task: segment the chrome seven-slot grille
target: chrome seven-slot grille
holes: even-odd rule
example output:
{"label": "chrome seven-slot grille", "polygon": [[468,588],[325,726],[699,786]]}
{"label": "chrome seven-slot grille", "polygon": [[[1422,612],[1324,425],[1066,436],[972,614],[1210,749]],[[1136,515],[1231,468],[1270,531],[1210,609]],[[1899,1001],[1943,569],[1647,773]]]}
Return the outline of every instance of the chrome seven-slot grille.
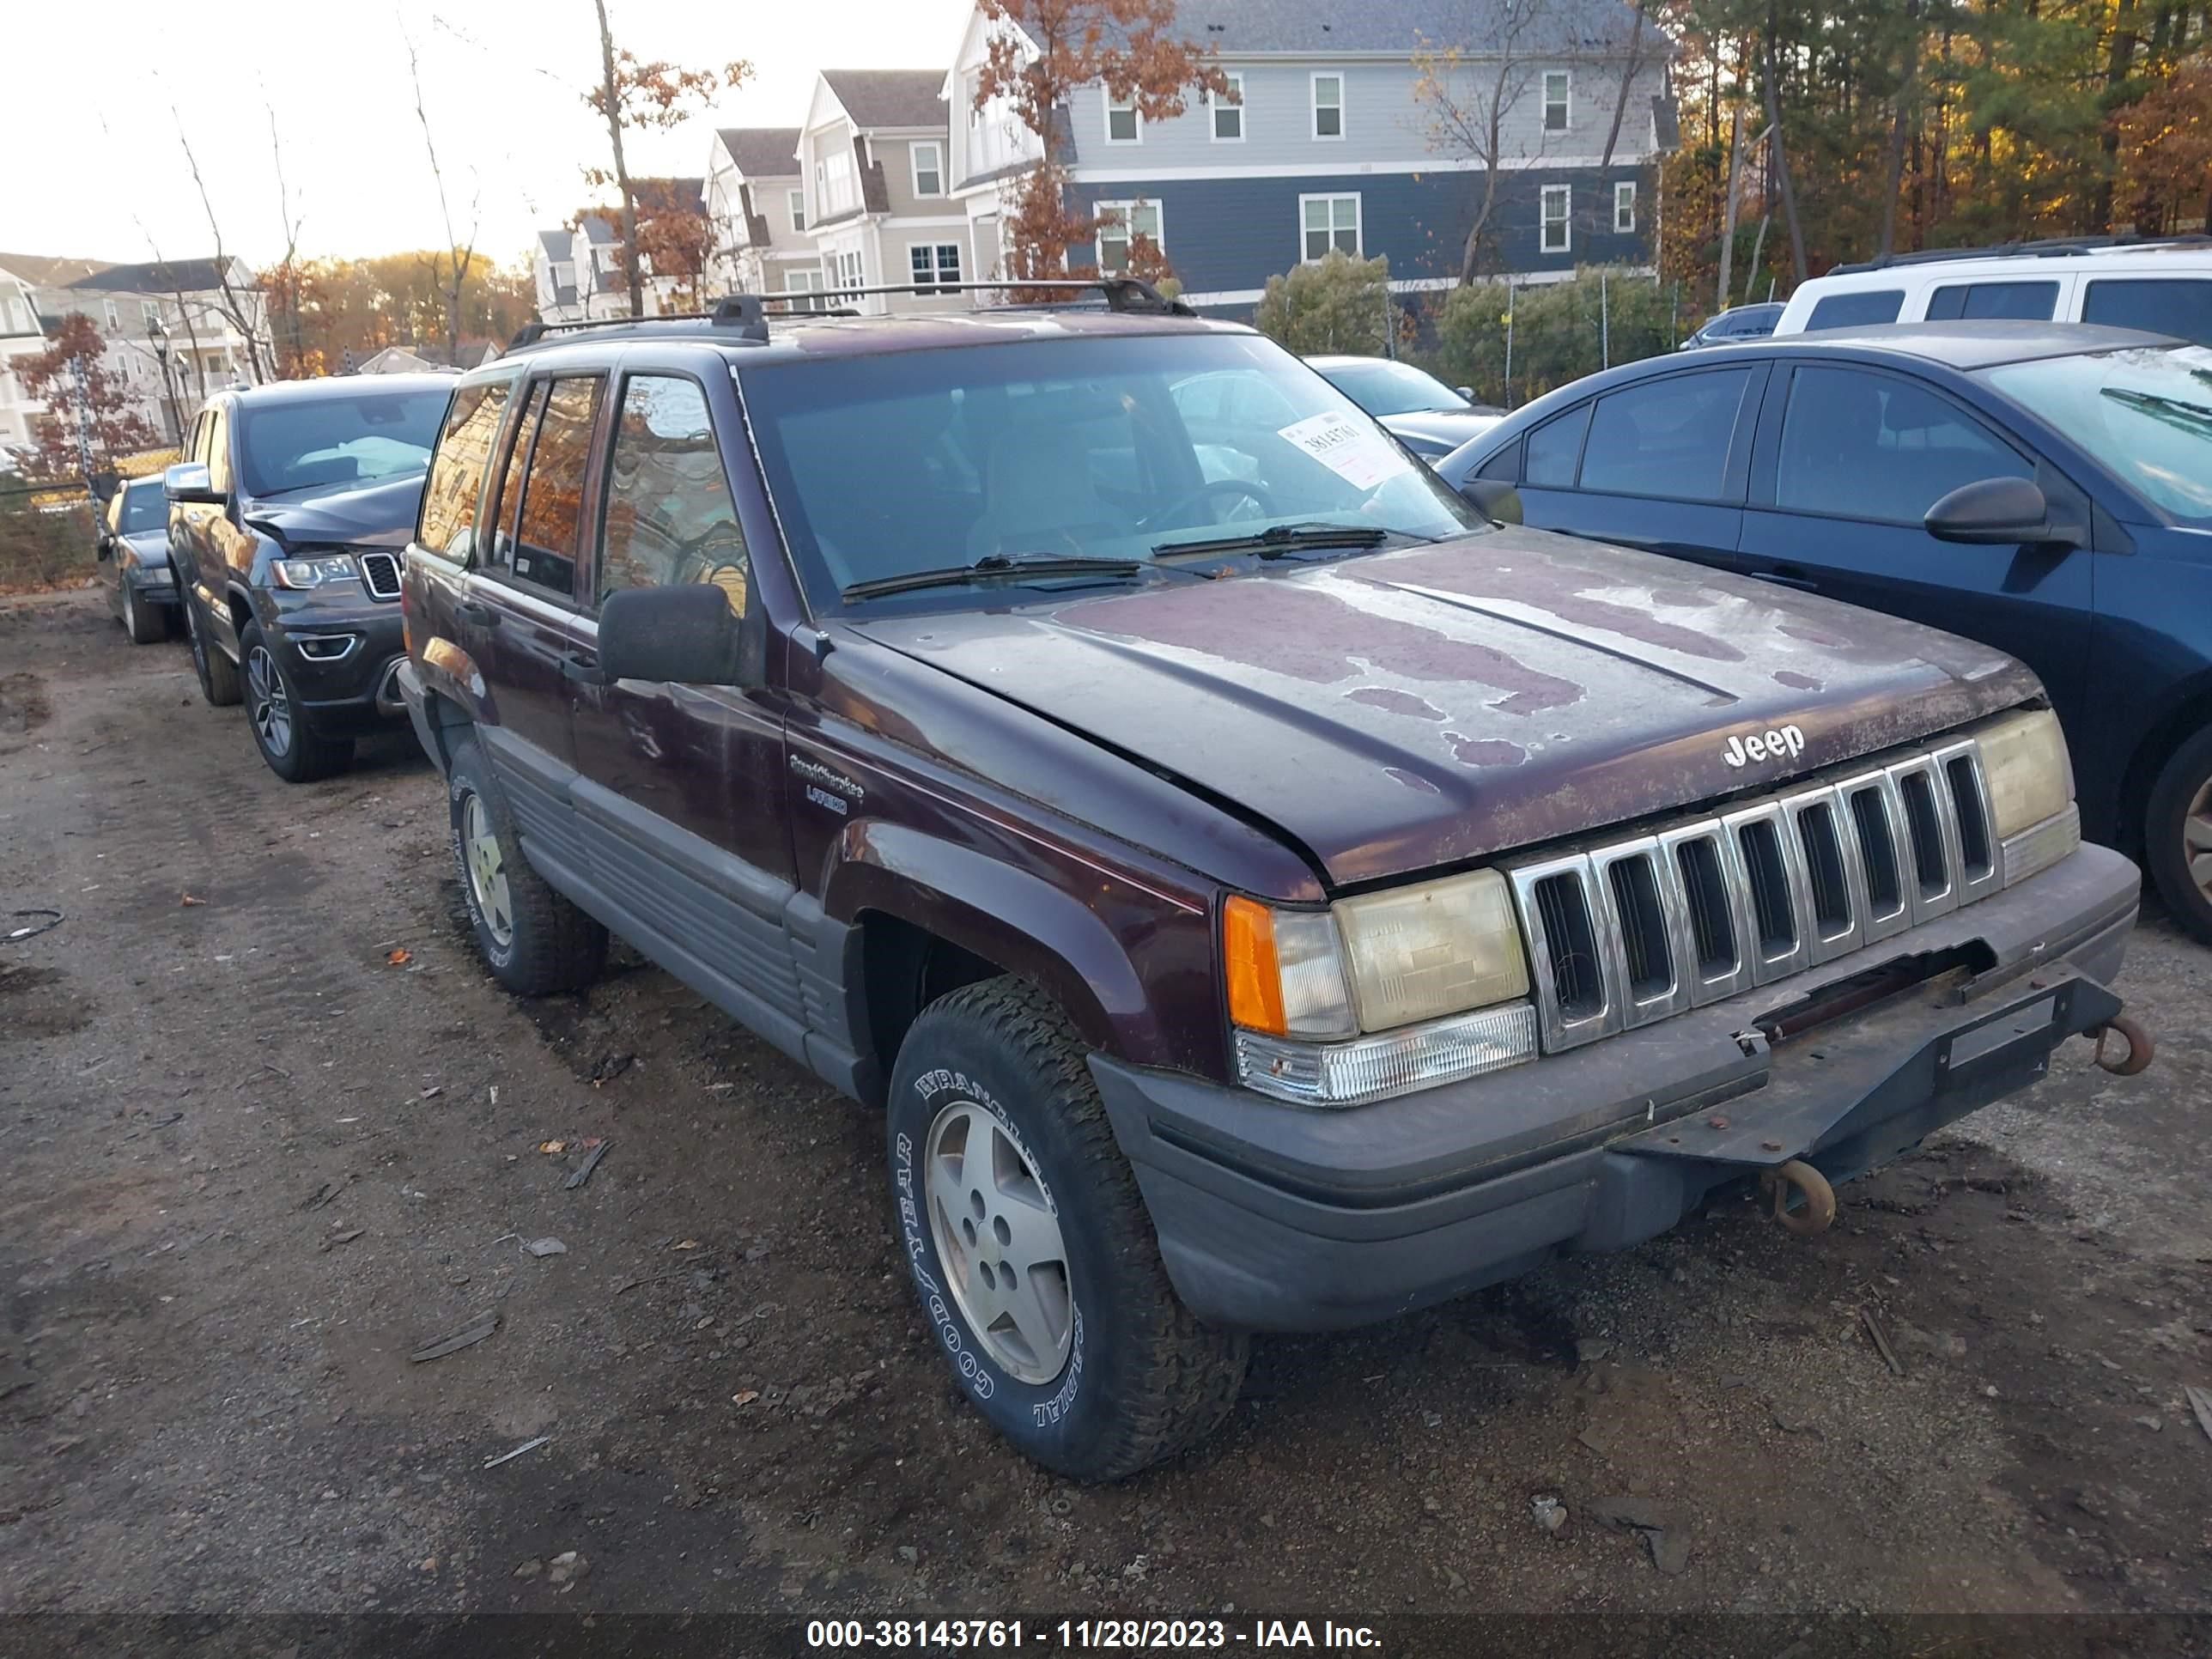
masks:
{"label": "chrome seven-slot grille", "polygon": [[1980,898],[2002,885],[2004,850],[1995,839],[1978,744],[1971,738],[1870,761],[1790,791],[1696,820],[1507,866],[1530,953],[1543,1049],[1554,1052],[1729,997],[1838,957]]}
{"label": "chrome seven-slot grille", "polygon": [[380,599],[396,599],[401,596],[401,571],[398,555],[385,551],[374,551],[360,555],[360,565],[364,582],[371,597]]}

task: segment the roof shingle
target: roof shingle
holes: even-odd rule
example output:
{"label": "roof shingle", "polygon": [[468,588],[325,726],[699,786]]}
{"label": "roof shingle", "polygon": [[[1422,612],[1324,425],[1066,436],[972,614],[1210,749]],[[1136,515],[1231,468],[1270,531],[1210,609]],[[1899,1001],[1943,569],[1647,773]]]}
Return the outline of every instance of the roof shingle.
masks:
{"label": "roof shingle", "polygon": [[939,96],[945,74],[940,70],[822,70],[822,76],[854,123],[862,129],[939,127],[947,125],[948,109]]}
{"label": "roof shingle", "polygon": [[742,175],[749,179],[798,177],[801,169],[795,155],[801,134],[799,128],[719,128],[718,138]]}

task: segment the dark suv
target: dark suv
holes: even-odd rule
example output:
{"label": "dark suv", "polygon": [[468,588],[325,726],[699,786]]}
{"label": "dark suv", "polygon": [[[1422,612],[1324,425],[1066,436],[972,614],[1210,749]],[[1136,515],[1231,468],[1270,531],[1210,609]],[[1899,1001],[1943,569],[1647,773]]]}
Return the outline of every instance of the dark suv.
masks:
{"label": "dark suv", "polygon": [[2002,655],[1916,625],[1606,546],[1488,522],[1310,370],[1249,329],[1206,321],[1119,279],[1109,307],[762,321],[759,301],[530,342],[459,383],[434,460],[404,585],[412,647],[400,682],[422,741],[447,776],[455,856],[479,945],[498,979],[525,994],[582,986],[599,967],[610,928],[837,1088],[885,1108],[890,1200],[922,1307],[965,1392],[1027,1454],[1082,1479],[1119,1476],[1197,1440],[1231,1407],[1252,1331],[1324,1329],[1383,1318],[1526,1270],[1556,1251],[1620,1249],[1665,1230],[1713,1189],[1764,1182],[1787,1224],[1813,1232],[1834,1215],[1831,1186],[2041,1075],[2066,1037],[2118,1023],[2117,1070],[2149,1059],[2109,988],[2137,911],[2136,869],[2080,837],[2064,746],[2034,677]]}
{"label": "dark suv", "polygon": [[350,761],[356,739],[404,718],[392,678],[403,647],[398,611],[400,556],[416,517],[424,471],[453,381],[446,375],[399,375],[289,382],[219,393],[198,412],[183,448],[184,459],[166,471],[169,549],[203,695],[214,706],[246,702],[255,743],[270,768],[289,781],[307,781],[342,770]]}

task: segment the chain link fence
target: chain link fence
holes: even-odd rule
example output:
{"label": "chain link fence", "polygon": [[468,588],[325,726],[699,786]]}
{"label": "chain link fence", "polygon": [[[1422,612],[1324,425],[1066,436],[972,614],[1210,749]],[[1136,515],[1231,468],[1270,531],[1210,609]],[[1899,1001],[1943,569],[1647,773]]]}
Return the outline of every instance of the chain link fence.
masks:
{"label": "chain link fence", "polygon": [[1601,368],[1670,352],[1703,320],[1704,313],[1686,301],[1677,282],[1665,282],[1620,267],[1586,267],[1567,280],[1484,283],[1452,290],[1431,312],[1426,366],[1451,385],[1473,386],[1480,401],[1510,409]]}

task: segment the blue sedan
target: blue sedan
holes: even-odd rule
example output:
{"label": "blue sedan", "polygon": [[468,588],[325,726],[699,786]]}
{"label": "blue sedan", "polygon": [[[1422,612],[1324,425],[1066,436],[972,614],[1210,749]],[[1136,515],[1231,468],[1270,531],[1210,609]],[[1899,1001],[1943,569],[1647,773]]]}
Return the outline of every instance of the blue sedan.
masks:
{"label": "blue sedan", "polygon": [[2086,325],[1954,322],[1827,331],[1652,359],[1589,377],[1546,395],[1435,464],[1438,472],[1494,512],[1539,526],[1653,551],[1936,625],[2017,655],[2040,676],[2070,742],[2085,836],[2138,851],[2174,915],[2199,938],[2212,943],[2212,350],[2161,336]]}

